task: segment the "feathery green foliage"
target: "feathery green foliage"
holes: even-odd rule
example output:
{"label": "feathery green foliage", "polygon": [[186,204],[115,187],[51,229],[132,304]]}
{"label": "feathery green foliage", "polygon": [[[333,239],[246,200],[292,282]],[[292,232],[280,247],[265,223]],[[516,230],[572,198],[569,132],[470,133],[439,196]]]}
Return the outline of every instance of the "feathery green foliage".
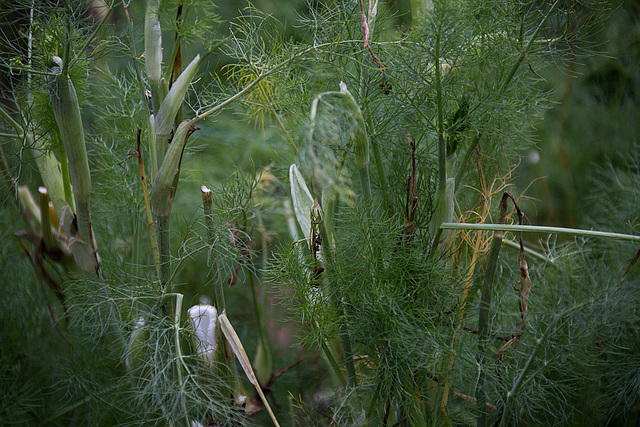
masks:
{"label": "feathery green foliage", "polygon": [[[601,17],[609,13],[604,2],[416,1],[394,4],[375,1],[334,1],[330,5],[294,2],[278,16],[267,1],[237,8],[204,0],[131,2],[34,2],[27,0],[1,6],[0,66],[3,70],[0,112],[3,217],[0,286],[2,424],[91,425],[513,425],[625,424],[636,418],[640,409],[638,325],[638,155],[616,139],[619,152],[592,170],[591,191],[575,190],[588,208],[587,221],[536,226],[522,163],[554,100],[551,75],[574,70],[587,48],[595,43]],[[593,95],[598,108],[628,118],[632,96],[614,91]],[[562,113],[558,138],[571,135],[576,112]],[[300,12],[296,23],[278,21],[295,9]],[[77,254],[82,250],[94,261],[90,269]],[[509,196],[516,209],[497,203]]]}

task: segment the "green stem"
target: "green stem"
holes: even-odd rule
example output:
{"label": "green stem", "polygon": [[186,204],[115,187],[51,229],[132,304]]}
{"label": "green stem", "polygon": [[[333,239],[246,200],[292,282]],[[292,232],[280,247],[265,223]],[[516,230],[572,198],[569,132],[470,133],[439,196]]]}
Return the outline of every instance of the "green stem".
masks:
{"label": "green stem", "polygon": [[434,236],[434,240],[430,252],[430,257],[438,247],[442,232],[440,228],[440,224],[451,217],[452,213],[448,211],[453,205],[452,201],[453,193],[448,194],[446,186],[447,184],[447,157],[444,134],[444,103],[442,91],[442,77],[440,61],[440,44],[441,42],[439,32],[436,37],[435,54],[435,73],[437,112],[437,126],[438,140],[437,144],[438,152],[438,186],[435,210],[431,222],[431,231]]}
{"label": "green stem", "polygon": [[[13,175],[9,166],[9,164],[6,158],[4,150],[0,144],[0,164],[2,172],[2,178],[6,181],[7,185],[10,190],[17,191],[17,179]],[[0,107],[0,116],[9,124],[13,127],[17,137],[24,137],[23,130],[21,126],[16,122],[4,108],[1,104]]]}
{"label": "green stem", "polygon": [[[438,192],[444,192],[446,183],[446,151],[444,135],[444,122],[442,86],[442,79],[440,63],[440,35],[439,32],[436,36],[435,57],[435,73],[437,112],[437,117],[438,141],[437,145],[438,151]],[[442,202],[438,199],[438,203]]]}
{"label": "green stem", "polygon": [[218,112],[230,104],[241,98],[252,90],[265,78],[275,73],[292,62],[300,58],[307,53],[328,47],[343,44],[357,44],[362,42],[358,40],[343,40],[338,42],[331,42],[319,44],[301,51],[293,55],[289,58],[276,65],[272,68],[258,75],[252,82],[236,93],[217,105],[202,113],[197,113],[195,118],[192,121],[192,125]]}
{"label": "green stem", "polygon": [[[333,304],[338,313],[339,321],[338,326],[341,344],[344,355],[348,382],[349,386],[353,387],[357,387],[357,379],[355,365],[353,357],[354,355],[351,343],[348,325],[347,311],[344,302],[344,296],[337,285],[331,291]],[[325,258],[327,267],[332,264],[332,248],[328,245],[323,245],[323,255]],[[329,241],[325,227],[322,228],[322,236],[324,241]]]}
{"label": "green stem", "polygon": [[543,341],[548,337],[552,328],[557,323],[558,315],[554,320],[547,328],[543,337],[536,340],[536,344],[526,363],[512,387],[512,388],[507,394],[503,415],[499,425],[502,426],[508,418],[512,399],[519,389],[530,369]]}
{"label": "green stem", "polygon": [[[478,366],[479,371],[478,375],[477,408],[478,412],[477,427],[485,427],[487,424],[487,409],[486,404],[488,395],[486,375],[486,371],[484,367],[487,354],[487,343],[489,335],[489,322],[493,284],[503,237],[501,232],[495,231],[493,235],[482,288],[479,308],[478,329]],[[507,204],[510,194],[505,191],[499,204],[498,223],[504,223],[506,216]]]}
{"label": "green stem", "polygon": [[478,382],[477,407],[479,414],[477,422],[477,426],[487,426],[487,411],[486,404],[488,395],[487,388],[486,373],[484,368],[487,351],[487,342],[489,331],[489,321],[492,292],[496,268],[503,237],[501,233],[495,232],[492,241],[487,263],[481,294],[478,325],[478,357],[479,369]]}
{"label": "green stem", "polygon": [[363,194],[369,204],[372,199],[371,186],[368,167],[369,166],[365,166],[359,169],[359,173]]}
{"label": "green stem", "polygon": [[181,389],[180,398],[185,424],[188,427],[192,426],[191,425],[188,418],[188,413],[185,394],[184,391],[184,379],[182,370],[183,356],[181,349],[180,336],[180,323],[183,298],[182,294],[177,293],[173,295],[176,297],[176,304],[174,314],[174,343],[176,355],[175,365],[178,383]]}
{"label": "green stem", "polygon": [[169,279],[171,274],[170,253],[170,233],[169,216],[165,216],[163,217],[158,217],[159,233],[158,232],[159,240],[160,258],[161,270],[160,281],[162,285],[163,293],[165,293],[169,290],[166,288],[169,284]]}
{"label": "green stem", "polygon": [[348,383],[342,372],[329,348],[326,343],[327,342],[322,342],[321,346],[322,350],[326,357],[340,383],[342,387],[346,387]]}
{"label": "green stem", "polygon": [[508,418],[511,408],[511,404],[517,392],[518,392],[530,370],[543,342],[550,336],[554,329],[556,324],[563,318],[571,314],[584,306],[586,304],[579,304],[566,311],[555,316],[551,322],[548,325],[542,337],[536,340],[535,345],[525,365],[519,374],[510,391],[508,390],[502,417],[499,426],[503,426],[510,421]]}
{"label": "green stem", "polygon": [[18,122],[14,120],[11,116],[5,109],[1,104],[0,106],[0,117],[2,117],[7,123],[13,127],[17,135],[22,136],[24,132],[23,128]]}
{"label": "green stem", "polygon": [[88,197],[76,197],[77,209],[76,217],[77,219],[78,232],[81,237],[85,240],[85,242],[91,246],[93,246],[92,239],[92,234],[90,216],[90,202]]}
{"label": "green stem", "polygon": [[3,181],[7,184],[7,187],[14,195],[17,191],[18,184],[17,180],[13,175],[5,156],[4,150],[0,144],[0,172],[2,176]]}
{"label": "green stem", "polygon": [[76,211],[75,201],[73,196],[69,174],[69,170],[67,157],[66,153],[64,149],[60,149],[59,153],[60,155],[60,162],[64,195],[65,200],[67,204],[71,207],[72,211]]}
{"label": "green stem", "polygon": [[376,166],[378,177],[379,182],[382,192],[383,199],[385,208],[390,209],[392,205],[389,197],[387,177],[381,155],[379,146],[376,142],[372,140],[372,149]]}
{"label": "green stem", "polygon": [[262,305],[258,301],[258,296],[255,287],[255,282],[254,275],[250,273],[249,278],[249,286],[251,290],[253,306],[256,318],[257,325],[258,329],[258,333],[260,342],[264,344],[266,340],[266,332],[264,326],[264,317],[263,315],[264,311]]}
{"label": "green stem", "polygon": [[55,244],[52,233],[49,212],[49,198],[47,190],[45,187],[39,187],[38,191],[39,195],[39,201],[41,224],[41,228],[45,249],[49,251],[53,250],[55,248]]}
{"label": "green stem", "polygon": [[640,236],[618,233],[579,229],[560,227],[545,226],[523,225],[493,224],[447,223],[442,223],[440,227],[442,229],[477,230],[514,232],[527,232],[557,234],[565,234],[578,236],[602,238],[606,238],[625,241],[640,242]]}
{"label": "green stem", "polygon": [[[527,247],[524,247],[524,252],[527,254],[537,258],[545,262],[548,262],[555,265],[555,259],[547,256],[531,249]],[[520,247],[519,243],[509,240],[503,240],[503,244],[519,251]]]}

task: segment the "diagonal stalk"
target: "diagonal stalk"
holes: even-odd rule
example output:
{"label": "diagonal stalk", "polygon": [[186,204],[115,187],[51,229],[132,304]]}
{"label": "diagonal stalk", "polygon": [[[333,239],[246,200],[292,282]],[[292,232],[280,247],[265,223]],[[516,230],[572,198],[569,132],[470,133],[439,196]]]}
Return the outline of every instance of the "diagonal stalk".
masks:
{"label": "diagonal stalk", "polygon": [[522,225],[498,224],[481,224],[459,223],[443,223],[440,228],[445,229],[474,230],[482,230],[498,232],[500,231],[507,232],[528,232],[539,233],[558,234],[573,235],[583,237],[608,238],[608,239],[625,241],[640,242],[640,236],[619,233],[580,229],[548,226]]}

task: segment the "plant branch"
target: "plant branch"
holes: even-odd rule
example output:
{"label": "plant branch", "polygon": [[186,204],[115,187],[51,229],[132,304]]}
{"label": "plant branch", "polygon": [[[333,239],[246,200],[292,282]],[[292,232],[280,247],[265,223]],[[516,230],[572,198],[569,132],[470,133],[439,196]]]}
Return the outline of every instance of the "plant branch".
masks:
{"label": "plant branch", "polygon": [[442,223],[440,227],[442,229],[477,230],[515,232],[531,232],[536,233],[559,234],[573,235],[583,237],[607,238],[608,239],[628,241],[636,242],[640,242],[640,236],[619,233],[599,231],[571,228],[547,226],[523,225],[495,224],[480,224],[458,223]]}
{"label": "plant branch", "polygon": [[276,65],[267,71],[261,73],[250,83],[242,89],[222,102],[202,113],[196,112],[196,116],[192,119],[192,123],[195,124],[211,115],[216,113],[248,93],[265,78],[273,74],[292,62],[300,58],[307,53],[327,47],[342,44],[347,44],[360,43],[356,40],[345,40],[343,41],[331,42],[315,45],[314,46],[303,50],[295,54],[289,58]]}
{"label": "plant branch", "polygon": [[[502,243],[503,236],[500,231],[495,231],[493,236],[483,283],[479,307],[478,328],[478,367],[479,371],[478,376],[477,407],[478,412],[477,425],[483,427],[487,426],[487,419],[486,404],[488,395],[485,364],[487,352],[487,337],[489,333],[489,320],[494,278],[497,267],[497,263]],[[498,223],[504,223],[506,218],[507,204],[510,194],[505,191],[499,204]]]}

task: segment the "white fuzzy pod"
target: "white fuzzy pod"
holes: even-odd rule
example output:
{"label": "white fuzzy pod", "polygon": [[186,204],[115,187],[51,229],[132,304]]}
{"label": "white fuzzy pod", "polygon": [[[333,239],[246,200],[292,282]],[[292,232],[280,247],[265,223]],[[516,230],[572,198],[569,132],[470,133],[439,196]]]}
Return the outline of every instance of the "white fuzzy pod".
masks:
{"label": "white fuzzy pod", "polygon": [[198,355],[205,360],[213,361],[217,347],[215,330],[218,316],[216,308],[211,305],[195,305],[188,310],[189,320],[195,335],[195,347]]}

